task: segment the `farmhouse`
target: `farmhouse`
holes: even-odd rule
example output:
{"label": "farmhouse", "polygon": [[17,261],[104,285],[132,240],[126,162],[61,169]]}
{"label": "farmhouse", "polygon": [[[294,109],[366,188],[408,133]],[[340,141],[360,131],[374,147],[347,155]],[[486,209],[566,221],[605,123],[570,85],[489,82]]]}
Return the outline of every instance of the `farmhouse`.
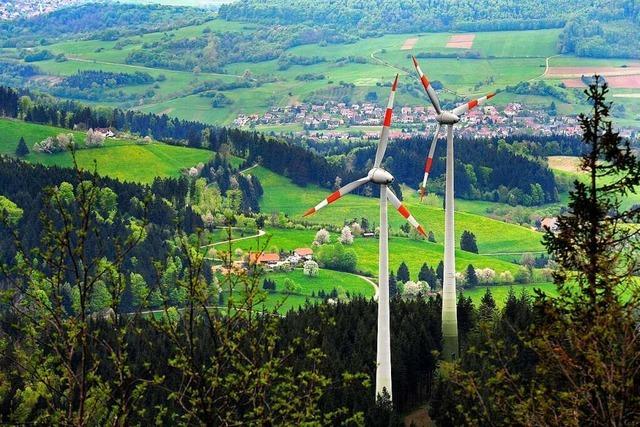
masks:
{"label": "farmhouse", "polygon": [[310,248],[297,248],[294,250],[294,254],[301,258],[305,260],[311,260],[313,257],[313,250]]}
{"label": "farmhouse", "polygon": [[274,266],[280,261],[280,255],[277,253],[265,253],[253,252],[249,254],[249,264],[261,265]]}
{"label": "farmhouse", "polygon": [[101,135],[106,138],[110,138],[115,136],[115,134],[111,129],[107,128],[95,128],[93,133],[97,133]]}

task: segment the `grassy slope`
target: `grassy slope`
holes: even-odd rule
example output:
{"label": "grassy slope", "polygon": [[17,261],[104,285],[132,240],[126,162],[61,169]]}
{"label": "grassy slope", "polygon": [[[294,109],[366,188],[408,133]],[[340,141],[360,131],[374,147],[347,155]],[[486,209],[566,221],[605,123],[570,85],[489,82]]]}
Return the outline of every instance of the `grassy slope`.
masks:
{"label": "grassy slope", "polygon": [[[456,212],[456,234],[458,239],[464,230],[472,231],[477,237],[479,249],[482,254],[512,252],[543,251],[540,241],[542,235],[527,228],[490,219],[476,214]],[[305,210],[315,205],[329,194],[327,190],[311,185],[303,189],[294,185],[286,178],[261,167],[251,170],[259,178],[266,192],[260,204],[263,213],[284,212],[292,216],[300,217]],[[309,219],[314,222],[321,223],[343,224],[345,220],[366,216],[372,223],[377,223],[379,214],[376,200],[359,196],[350,195],[322,210]],[[437,242],[442,242],[444,233],[444,211],[439,207],[421,205],[418,199],[407,190],[405,194],[405,202],[410,211],[426,229],[434,231]],[[395,212],[390,211],[389,216],[391,227],[397,229],[405,220]]]}
{"label": "grassy slope", "polygon": [[[205,162],[212,157],[212,152],[205,150],[199,150],[156,143],[147,145],[137,145],[131,141],[115,140],[109,140],[103,148],[84,149],[78,150],[76,156],[79,167],[92,170],[96,160],[98,173],[125,180],[147,183],[152,182],[155,177],[179,176],[181,169],[193,166],[201,162]],[[69,130],[12,120],[0,119],[0,154],[13,154],[20,137],[24,137],[30,150],[33,145],[49,136],[54,136],[60,133],[69,133]],[[66,167],[72,166],[72,158],[70,153],[66,152],[52,155],[31,153],[26,157],[26,161]],[[84,142],[84,133],[74,132],[75,140],[82,146]]]}
{"label": "grassy slope", "polygon": [[[301,269],[297,269],[289,273],[271,273],[267,276],[276,282],[276,293],[269,294],[269,298],[266,303],[267,306],[273,306],[277,304],[282,304],[280,312],[285,312],[291,309],[295,309],[305,304],[307,300],[313,303],[319,303],[323,301],[316,297],[312,297],[312,291],[316,296],[321,289],[327,293],[334,289],[343,290],[353,296],[360,295],[366,297],[373,297],[375,292],[373,287],[363,279],[347,274],[324,269],[320,270],[318,277],[312,278],[304,275]],[[281,292],[284,290],[284,279],[289,278],[302,287],[300,294],[287,295]]]}
{"label": "grassy slope", "polygon": [[[579,157],[565,156],[549,156],[549,165],[551,169],[553,169],[555,174],[563,175],[569,177],[573,180],[577,179],[583,181],[589,178],[587,177],[584,172],[577,171],[579,163]],[[622,201],[622,208],[627,209],[634,205],[640,204],[640,188],[636,188],[636,194],[628,194]],[[567,199],[568,193],[564,193],[560,196]]]}
{"label": "grassy slope", "polygon": [[[71,59],[66,62],[45,61],[37,64],[46,73],[56,76],[70,75],[80,69],[95,69],[130,72],[141,69],[156,77],[163,73],[167,78],[154,90],[151,85],[129,86],[121,88],[126,94],[141,95],[152,88],[156,93],[154,99],[139,107],[142,111],[167,114],[186,119],[217,123],[231,123],[238,113],[260,113],[275,105],[285,105],[303,99],[314,91],[334,87],[341,81],[356,84],[353,94],[354,100],[361,99],[368,91],[375,91],[386,97],[385,88],[376,87],[376,83],[388,83],[396,72],[401,72],[403,80],[415,77],[407,54],[423,52],[464,53],[464,49],[445,48],[451,33],[399,34],[361,40],[353,44],[320,46],[316,44],[293,47],[287,53],[306,56],[317,55],[326,57],[329,62],[305,66],[294,66],[286,70],[278,70],[277,61],[230,64],[226,66],[227,76],[205,73],[197,75],[187,72],[129,66],[123,62],[132,50],[141,48],[141,44],[160,40],[165,33],[150,33],[127,38],[135,43],[116,50],[116,43],[97,40],[85,40],[60,43],[47,46],[52,52],[65,54]],[[538,77],[544,72],[545,57],[554,55],[559,30],[553,30],[491,32],[477,33],[472,50],[482,53],[487,59],[455,59],[449,58],[423,59],[423,67],[432,79],[439,80],[448,88],[466,97]],[[231,80],[248,69],[255,74],[273,74],[280,80],[258,88],[231,90],[224,93],[235,102],[228,107],[216,109],[210,107],[209,99],[189,94],[197,84],[216,79]],[[186,27],[169,32],[176,39],[198,36],[206,27],[216,31],[252,31],[256,25],[215,19],[204,24]],[[535,106],[546,107],[551,103],[551,98],[501,93],[493,101],[497,106],[516,101]],[[552,58],[551,65],[566,65],[592,63],[619,64],[619,60],[589,60],[571,57]],[[331,60],[352,55],[366,57],[372,63],[337,66]],[[628,109],[627,121],[640,111],[640,101],[632,98],[618,99]],[[399,104],[423,104],[425,99],[401,92],[397,95]],[[300,82],[294,78],[301,73],[322,73],[327,79],[311,82]],[[400,47],[407,38],[418,36],[418,42],[412,51],[401,51]],[[567,115],[581,110],[579,105],[558,103],[559,110]],[[15,50],[5,49],[3,56],[15,55]],[[442,93],[444,99],[452,95]],[[493,77],[492,84],[486,81]]]}

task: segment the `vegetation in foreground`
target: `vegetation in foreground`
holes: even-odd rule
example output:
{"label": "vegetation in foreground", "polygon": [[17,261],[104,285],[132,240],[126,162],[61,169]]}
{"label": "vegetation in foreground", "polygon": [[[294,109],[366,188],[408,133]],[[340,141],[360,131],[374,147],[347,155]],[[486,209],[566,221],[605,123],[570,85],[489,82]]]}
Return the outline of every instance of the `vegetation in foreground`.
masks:
{"label": "vegetation in foreground", "polygon": [[[590,116],[580,116],[587,152],[582,156],[580,167],[589,177],[584,181],[577,181],[570,194],[569,213],[560,217],[557,232],[547,232],[544,242],[558,264],[555,274],[558,295],[553,298],[540,292],[517,312],[496,313],[491,295],[484,297],[479,310],[479,326],[470,335],[461,360],[454,363],[442,363],[431,412],[437,422],[460,424],[529,425],[630,425],[640,423],[640,381],[638,311],[640,302],[636,279],[638,242],[636,229],[627,226],[640,220],[639,207],[622,208],[623,199],[640,183],[640,163],[627,142],[621,139],[613,130],[605,97],[608,88],[597,80],[586,92],[594,107]],[[621,295],[626,291],[630,292],[628,299]]]}

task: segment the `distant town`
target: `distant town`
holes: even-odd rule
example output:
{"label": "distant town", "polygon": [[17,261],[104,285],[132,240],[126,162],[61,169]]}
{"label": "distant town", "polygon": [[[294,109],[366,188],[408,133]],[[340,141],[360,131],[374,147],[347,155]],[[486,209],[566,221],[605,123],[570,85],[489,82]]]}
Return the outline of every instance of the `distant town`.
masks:
{"label": "distant town", "polygon": [[9,1],[0,1],[0,20],[11,20],[26,17],[30,17],[51,12],[62,7],[82,2],[83,0],[9,0]]}
{"label": "distant town", "polygon": [[[382,106],[372,103],[347,104],[332,101],[322,104],[311,104],[303,103],[291,106],[273,107],[265,114],[239,114],[233,124],[239,127],[274,127],[290,125],[302,125],[302,130],[293,131],[294,134],[305,135],[313,139],[326,140],[361,138],[379,138],[379,130],[368,127],[379,126],[384,113]],[[575,136],[582,133],[576,116],[562,116],[550,114],[547,110],[525,108],[521,103],[510,103],[500,109],[490,105],[471,111],[461,119],[458,135],[471,138],[491,138],[522,134]],[[421,106],[403,106],[395,109],[394,127],[390,134],[390,138],[406,138],[431,133],[424,123],[435,123],[435,110]],[[640,135],[637,129],[620,129],[621,136],[635,138]]]}

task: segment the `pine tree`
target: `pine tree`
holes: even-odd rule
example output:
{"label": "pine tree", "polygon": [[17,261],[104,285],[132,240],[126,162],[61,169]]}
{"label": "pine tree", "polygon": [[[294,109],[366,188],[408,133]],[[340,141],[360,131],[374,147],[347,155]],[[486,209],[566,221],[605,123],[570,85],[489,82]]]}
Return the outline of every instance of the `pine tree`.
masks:
{"label": "pine tree", "polygon": [[397,272],[397,280],[403,283],[409,281],[410,279],[410,273],[407,264],[403,261],[400,265]]}
{"label": "pine tree", "polygon": [[479,283],[477,275],[473,266],[473,265],[469,264],[467,267],[465,276],[467,285],[468,288],[472,288],[477,287]]}
{"label": "pine tree", "polygon": [[441,284],[443,283],[444,271],[444,265],[442,260],[441,260],[438,265],[436,269],[436,274],[437,278]]}
{"label": "pine tree", "polygon": [[24,137],[21,137],[20,139],[17,147],[15,153],[17,157],[24,157],[29,154],[29,150],[24,139]]}
{"label": "pine tree", "polygon": [[389,292],[390,298],[392,298],[398,295],[397,281],[395,276],[392,271],[391,273],[390,271],[389,280]]}
{"label": "pine tree", "polygon": [[489,288],[487,288],[485,293],[481,299],[481,303],[478,309],[478,316],[481,321],[487,321],[491,320],[496,312],[496,303]]}
{"label": "pine tree", "polygon": [[419,272],[418,276],[418,280],[420,281],[424,281],[428,282],[429,278],[429,266],[425,263],[423,263]]}
{"label": "pine tree", "polygon": [[460,242],[460,247],[462,250],[474,253],[478,253],[478,249],[475,235],[471,232],[464,230]]}

